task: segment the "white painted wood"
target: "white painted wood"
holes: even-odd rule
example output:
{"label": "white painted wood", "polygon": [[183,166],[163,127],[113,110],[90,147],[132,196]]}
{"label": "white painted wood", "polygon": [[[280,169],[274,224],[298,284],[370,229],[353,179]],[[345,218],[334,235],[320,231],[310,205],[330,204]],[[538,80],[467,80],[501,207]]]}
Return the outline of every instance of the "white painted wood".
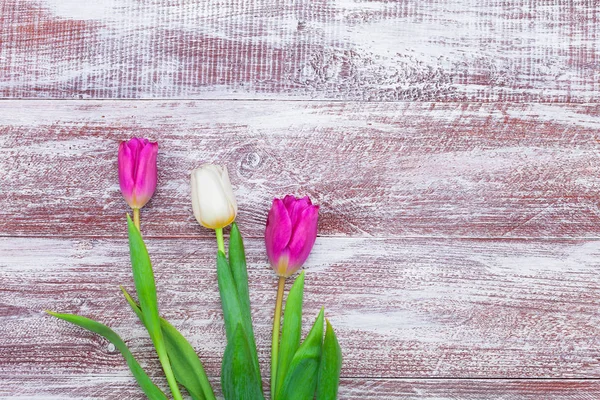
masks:
{"label": "white painted wood", "polygon": [[[600,395],[600,385],[597,380],[491,380],[471,379],[467,380],[447,379],[379,379],[347,378],[341,380],[339,400],[454,400],[458,399],[465,400],[509,399],[530,400],[549,399],[562,400],[586,400],[593,399]],[[85,400],[110,399],[114,398],[114,393],[118,393],[120,400],[145,399],[131,377],[121,373],[113,373],[109,375],[93,375],[82,373],[75,375],[57,375],[0,377],[0,395],[2,399],[11,400]],[[217,389],[217,398],[222,399],[218,386],[218,378],[211,379]],[[166,384],[160,385],[166,389]]]}
{"label": "white painted wood", "polygon": [[338,0],[332,1],[273,1],[268,0],[219,2],[190,0],[142,2],[131,0],[97,0],[87,6],[76,0],[5,0],[0,3],[0,95],[9,98],[194,98],[331,99],[378,101],[412,100],[423,101],[526,101],[575,102],[598,101],[600,74],[598,63],[600,5],[590,0],[552,1],[515,0],[505,3],[491,0],[385,1]]}
{"label": "white painted wood", "polygon": [[138,135],[159,141],[159,185],[155,196],[142,212],[148,236],[207,237],[208,233],[200,229],[191,212],[189,175],[192,169],[207,162],[227,165],[240,207],[239,220],[247,235],[262,238],[267,213],[273,197],[289,194],[308,195],[321,207],[319,232],[324,236],[384,237],[600,237],[600,215],[597,198],[600,181],[597,134],[600,127],[600,108],[596,105],[505,104],[458,103],[362,103],[222,101],[164,102],[130,101],[0,101],[0,172],[0,235],[35,236],[120,236],[124,214],[128,209],[119,192],[116,155],[119,141]]}
{"label": "white painted wood", "polygon": [[[600,318],[596,312],[600,304],[600,240],[522,240],[319,238],[306,265],[305,333],[322,305],[335,328],[344,353],[343,377],[379,378],[597,378],[600,373]],[[118,284],[133,290],[126,239],[84,239],[4,238],[0,240],[0,293],[2,337],[0,376],[38,374],[109,374],[128,371],[120,355],[98,336],[43,314],[43,309],[82,314],[108,324],[122,335],[142,364],[156,374],[158,366],[146,333],[122,298]],[[148,247],[154,265],[162,314],[176,326],[198,350],[210,375],[218,377],[225,339],[214,265],[216,245],[212,239],[148,239]],[[260,360],[266,377],[277,278],[268,266],[262,239],[246,240],[253,311]]]}
{"label": "white painted wood", "polygon": [[[305,325],[324,304],[342,343],[345,359],[340,399],[588,400],[600,398],[598,239],[600,235],[598,139],[600,70],[598,64],[600,5],[593,1],[375,0],[213,2],[190,0],[142,2],[131,0],[1,0],[0,5],[0,97],[11,100],[0,101],[0,399],[142,399],[122,359],[105,340],[42,314],[44,308],[80,313],[102,320],[121,332],[142,363],[164,388],[147,336],[120,298],[117,283],[131,284],[123,220],[126,208],[117,189],[116,144],[136,134],[160,141],[159,189],[142,216],[157,274],[162,311],[198,348],[219,394],[218,373],[225,340],[215,278],[212,234],[194,223],[189,200],[189,172],[204,161],[228,165],[241,207],[239,221],[248,241],[251,289],[261,363],[266,377],[275,278],[267,266],[261,238],[271,197],[306,193],[321,205],[320,236],[308,264]],[[94,101],[89,99],[153,99],[157,101]],[[15,98],[64,100],[22,101]]]}

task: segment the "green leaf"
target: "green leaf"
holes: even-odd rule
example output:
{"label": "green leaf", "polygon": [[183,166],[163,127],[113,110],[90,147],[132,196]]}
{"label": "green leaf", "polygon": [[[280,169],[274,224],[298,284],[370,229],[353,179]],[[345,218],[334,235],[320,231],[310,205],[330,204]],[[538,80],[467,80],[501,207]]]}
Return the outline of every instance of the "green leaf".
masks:
{"label": "green leaf", "polygon": [[226,400],[255,400],[264,399],[261,382],[254,373],[249,373],[248,366],[252,364],[252,357],[248,343],[243,327],[239,322],[231,339],[228,343],[223,358],[221,383],[222,382],[223,393]]}
{"label": "green leaf", "polygon": [[278,393],[283,384],[284,379],[288,371],[289,367],[294,355],[299,348],[301,335],[303,293],[305,276],[304,271],[302,271],[295,281],[290,290],[285,304],[283,325],[280,343],[279,356],[277,367],[276,393]]}
{"label": "green leaf", "polygon": [[[242,237],[236,223],[233,223],[231,229],[229,243],[229,262],[233,278],[237,291],[244,318],[250,320],[249,326],[251,327],[250,308],[250,304],[248,282],[248,278],[246,262],[244,246]],[[249,337],[254,338],[254,334],[244,325]]]}
{"label": "green leaf", "polygon": [[81,316],[70,314],[62,314],[46,311],[48,314],[72,323],[102,336],[114,344],[117,349],[121,352],[136,380],[143,391],[150,400],[167,400],[167,396],[153,383],[133,356],[119,335],[106,326],[93,320]]}
{"label": "green leaf", "polygon": [[223,254],[220,250],[217,255],[217,271],[218,283],[222,306],[224,316],[224,320],[227,339],[228,342],[232,341],[236,329],[238,324],[242,324],[243,328],[243,320],[240,302],[239,301],[236,285],[230,268],[224,253]]}
{"label": "green leaf", "polygon": [[311,330],[295,354],[293,358],[282,386],[277,395],[277,399],[294,400],[309,400],[313,399],[317,385],[319,365],[320,361],[323,338],[323,329],[324,311],[322,308]]}
{"label": "green leaf", "polygon": [[[174,374],[177,381],[186,388],[194,400],[215,399],[215,397],[202,364],[197,354],[189,342],[164,318],[160,318],[161,328],[163,332],[167,353],[171,362]],[[140,320],[144,323],[143,315],[138,305],[127,292],[124,287],[120,287],[130,306]]]}
{"label": "green leaf", "polygon": [[[242,308],[240,302],[236,284],[234,280],[233,275],[224,253],[219,251],[217,255],[217,269],[218,283],[224,318],[228,347],[234,339],[234,335],[239,328],[243,331],[237,335],[241,335],[245,340],[249,340],[248,335],[244,327]],[[251,349],[248,359],[249,361],[244,368],[244,374],[250,373],[254,375],[252,382],[258,381],[258,390],[262,393],[262,385],[260,375],[260,371],[257,357],[253,357]],[[250,350],[251,348],[248,342],[246,345]],[[227,360],[223,358],[223,364]]]}
{"label": "green leaf", "polygon": [[244,329],[249,342],[250,350],[253,360],[254,368],[258,375],[258,379],[261,380],[257,351],[253,329],[251,311],[248,282],[248,277],[244,246],[242,237],[236,223],[232,223],[229,242],[229,262],[232,275],[237,291],[237,296],[240,304],[241,320]]}
{"label": "green leaf", "polygon": [[336,400],[342,363],[342,356],[341,349],[334,331],[328,320],[326,320],[326,327],[325,338],[323,343],[321,359],[319,369],[319,373],[316,400]]}
{"label": "green leaf", "polygon": [[195,400],[215,399],[215,397],[203,367],[194,349],[184,337],[167,321],[161,318],[161,327],[164,334],[166,347],[176,379],[185,387]]}
{"label": "green leaf", "polygon": [[144,318],[144,317],[140,308],[138,304],[129,294],[123,286],[119,286],[126,299],[131,308],[137,316],[140,321],[145,325]]}
{"label": "green leaf", "polygon": [[134,281],[144,319],[144,323],[155,348],[173,396],[175,400],[182,399],[168,356],[160,323],[158,308],[155,282],[151,264],[147,249],[143,241],[140,231],[134,224],[128,213],[127,215],[129,240],[130,254]]}
{"label": "green leaf", "polygon": [[152,341],[160,357],[160,352],[164,350],[164,341],[160,324],[157,301],[156,288],[151,262],[140,232],[135,226],[128,214],[127,216],[130,252],[133,275],[137,294],[139,299],[145,325]]}

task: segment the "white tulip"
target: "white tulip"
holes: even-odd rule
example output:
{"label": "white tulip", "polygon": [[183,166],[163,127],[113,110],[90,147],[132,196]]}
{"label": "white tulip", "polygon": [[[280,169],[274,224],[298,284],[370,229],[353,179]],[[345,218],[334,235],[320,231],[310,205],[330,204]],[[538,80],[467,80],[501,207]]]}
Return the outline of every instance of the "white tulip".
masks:
{"label": "white tulip", "polygon": [[191,178],[192,204],[194,216],[201,225],[210,229],[217,229],[222,228],[232,223],[235,219],[237,212],[237,205],[226,167],[222,167],[210,164],[206,164],[192,171]]}

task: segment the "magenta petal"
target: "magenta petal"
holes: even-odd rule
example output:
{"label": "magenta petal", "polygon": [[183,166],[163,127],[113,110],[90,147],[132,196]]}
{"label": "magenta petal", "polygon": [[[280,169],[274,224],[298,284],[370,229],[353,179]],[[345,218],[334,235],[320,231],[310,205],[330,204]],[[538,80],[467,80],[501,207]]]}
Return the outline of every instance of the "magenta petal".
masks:
{"label": "magenta petal", "polygon": [[128,204],[133,208],[140,208],[144,206],[154,193],[156,186],[157,173],[156,160],[158,149],[158,144],[149,142],[147,139],[137,138],[132,138],[131,140],[121,143],[119,147],[118,159],[120,187],[124,197]]}
{"label": "magenta petal", "polygon": [[296,199],[292,204],[291,202],[289,207],[286,206],[292,222],[293,227],[297,225],[300,216],[303,211],[308,207],[310,207],[311,203],[309,197],[307,196],[300,199]]}
{"label": "magenta petal", "polygon": [[133,198],[134,183],[133,174],[132,176],[134,161],[130,149],[126,142],[122,142],[119,147],[118,158],[118,167],[120,188],[128,204]]}
{"label": "magenta petal", "polygon": [[140,151],[143,146],[143,142],[141,139],[135,138],[131,138],[127,143],[127,147],[129,148],[134,159],[137,159],[138,156]]}
{"label": "magenta petal", "polygon": [[139,138],[133,138],[128,142],[128,146],[130,150],[133,163],[132,170],[132,175],[134,182],[137,181],[139,172],[138,173],[139,167],[139,157],[141,152],[144,147],[144,140]]}
{"label": "magenta petal", "polygon": [[292,225],[288,213],[282,200],[278,199],[274,199],[268,215],[265,233],[265,241],[267,254],[272,266],[276,267],[278,265],[279,259],[283,253],[291,237],[292,231]]}
{"label": "magenta petal", "polygon": [[309,197],[307,196],[306,196],[302,198],[296,198],[295,196],[291,195],[286,195],[283,200],[284,204],[288,210],[289,211],[292,205],[297,202],[300,201],[305,202],[309,205],[313,205],[312,204]]}
{"label": "magenta petal", "polygon": [[147,143],[141,150],[138,156],[137,165],[138,166],[135,184],[135,198],[139,207],[143,207],[151,198],[156,188],[157,180],[157,165],[156,161],[158,150],[158,143]]}
{"label": "magenta petal", "polygon": [[291,195],[286,195],[282,200],[287,210],[289,211],[291,207],[296,201],[297,200],[295,196]]}
{"label": "magenta petal", "polygon": [[292,235],[288,245],[290,255],[288,273],[290,274],[302,266],[308,257],[316,240],[318,223],[318,206],[309,206],[302,211],[298,218],[298,223],[294,227]]}

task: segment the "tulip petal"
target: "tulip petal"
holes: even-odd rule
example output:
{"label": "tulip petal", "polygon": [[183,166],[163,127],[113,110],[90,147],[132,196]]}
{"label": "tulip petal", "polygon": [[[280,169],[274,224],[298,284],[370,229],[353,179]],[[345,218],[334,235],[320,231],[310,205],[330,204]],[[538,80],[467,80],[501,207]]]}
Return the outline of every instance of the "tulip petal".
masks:
{"label": "tulip petal", "polygon": [[118,161],[119,177],[120,187],[124,197],[128,204],[133,208],[141,208],[147,203],[153,194],[156,187],[156,157],[158,150],[158,144],[149,142],[148,139],[137,138],[133,138],[128,141],[123,142],[119,144]]}
{"label": "tulip petal", "polygon": [[286,195],[283,200],[285,206],[289,209],[289,206],[295,202],[300,201],[307,202],[308,205],[312,205],[312,203],[309,197],[307,196],[306,196],[302,198],[296,198],[295,196],[291,195]]}
{"label": "tulip petal", "polygon": [[195,217],[201,225],[211,229],[222,228],[235,220],[235,212],[223,190],[221,179],[220,168],[211,168],[217,166],[204,166],[193,171],[191,179],[192,193],[192,205]]}
{"label": "tulip petal", "polygon": [[120,188],[124,197],[129,205],[133,200],[134,181],[132,172],[133,172],[134,159],[133,159],[131,150],[127,144],[127,142],[121,142],[119,146],[118,157],[118,168]]}
{"label": "tulip petal", "polygon": [[132,169],[132,177],[135,183],[138,173],[138,165],[137,161],[139,157],[140,152],[143,147],[143,139],[137,138],[133,138],[127,142],[127,146],[130,150],[131,158],[133,162]]}
{"label": "tulip petal", "polygon": [[136,160],[137,169],[135,177],[135,185],[134,196],[137,207],[140,208],[144,206],[151,198],[156,188],[157,178],[157,163],[158,143],[152,143],[148,142],[144,147],[140,147],[138,156]]}
{"label": "tulip petal", "polygon": [[[288,201],[288,204],[286,204],[286,208],[290,216],[292,222],[292,226],[296,226],[301,214],[306,208],[311,206],[311,202],[308,196],[303,197],[305,198],[298,199],[294,198],[294,201]],[[293,197],[292,195],[288,197]],[[284,203],[285,205],[285,200]]]}
{"label": "tulip petal", "polygon": [[284,204],[289,213],[290,212],[291,212],[292,207],[296,202],[300,201],[307,204],[308,205],[312,205],[312,203],[309,197],[307,196],[306,196],[302,198],[296,198],[295,196],[291,195],[286,195],[283,199]]}
{"label": "tulip petal", "polygon": [[265,234],[265,240],[267,255],[273,267],[277,268],[281,257],[289,242],[292,234],[292,224],[285,206],[282,200],[278,199],[274,199],[267,220]]}
{"label": "tulip petal", "polygon": [[292,195],[286,195],[282,200],[287,210],[289,210],[292,204],[296,202],[296,197]]}
{"label": "tulip petal", "polygon": [[318,214],[319,206],[309,206],[303,210],[298,219],[298,223],[294,226],[291,238],[288,245],[290,257],[287,275],[288,276],[294,273],[297,269],[301,267],[308,257],[311,251],[317,236]]}
{"label": "tulip petal", "polygon": [[229,177],[227,167],[223,165],[223,169],[221,173],[221,182],[223,191],[228,200],[228,204],[232,207],[234,214],[237,214],[238,208],[237,203]]}

